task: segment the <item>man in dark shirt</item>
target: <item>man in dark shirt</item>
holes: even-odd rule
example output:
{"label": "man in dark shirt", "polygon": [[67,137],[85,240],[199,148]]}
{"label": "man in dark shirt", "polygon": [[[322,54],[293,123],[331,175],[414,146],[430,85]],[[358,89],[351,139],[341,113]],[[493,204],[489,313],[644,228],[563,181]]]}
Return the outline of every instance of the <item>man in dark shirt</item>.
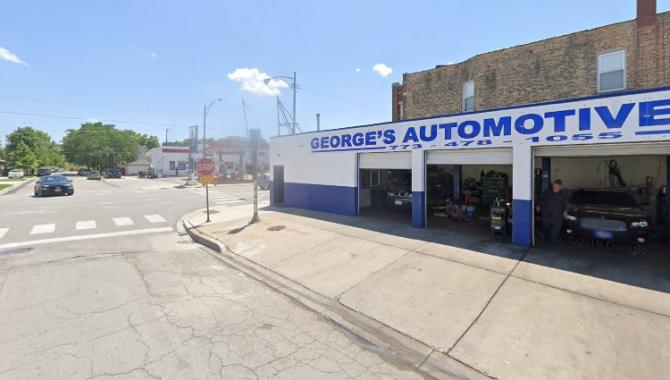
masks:
{"label": "man in dark shirt", "polygon": [[552,182],[552,187],[543,191],[540,198],[540,203],[539,207],[541,212],[543,230],[545,239],[554,243],[559,242],[564,219],[567,213],[567,198],[561,190],[562,184],[562,180],[558,179]]}

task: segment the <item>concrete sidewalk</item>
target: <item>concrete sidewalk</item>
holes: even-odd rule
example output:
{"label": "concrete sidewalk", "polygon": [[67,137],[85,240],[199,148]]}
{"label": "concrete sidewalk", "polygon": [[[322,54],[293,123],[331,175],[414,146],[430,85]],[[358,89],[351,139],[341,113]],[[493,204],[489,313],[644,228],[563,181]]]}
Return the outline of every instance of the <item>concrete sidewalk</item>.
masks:
{"label": "concrete sidewalk", "polygon": [[222,255],[229,259],[252,263],[282,280],[290,281],[310,290],[330,305],[354,312],[360,317],[358,321],[375,324],[413,350],[415,366],[437,377],[454,378],[546,379],[653,379],[670,378],[670,279],[665,273],[647,280],[642,269],[623,275],[622,268],[631,267],[630,258],[614,258],[597,269],[582,262],[593,257],[572,256],[555,248],[524,250],[496,240],[433,229],[415,229],[404,224],[358,217],[354,218],[298,210],[268,209],[261,211],[262,222],[250,225],[251,207],[213,209],[212,223],[205,224],[202,211],[189,216],[188,223],[199,237],[224,247]]}

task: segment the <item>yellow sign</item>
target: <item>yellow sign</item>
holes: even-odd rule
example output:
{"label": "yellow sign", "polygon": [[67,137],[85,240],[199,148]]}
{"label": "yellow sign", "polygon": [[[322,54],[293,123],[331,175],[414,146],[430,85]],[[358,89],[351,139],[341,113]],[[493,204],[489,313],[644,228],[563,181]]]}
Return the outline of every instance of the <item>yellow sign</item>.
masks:
{"label": "yellow sign", "polygon": [[199,182],[204,185],[205,184],[214,184],[215,182],[215,180],[213,176],[200,176],[199,178]]}

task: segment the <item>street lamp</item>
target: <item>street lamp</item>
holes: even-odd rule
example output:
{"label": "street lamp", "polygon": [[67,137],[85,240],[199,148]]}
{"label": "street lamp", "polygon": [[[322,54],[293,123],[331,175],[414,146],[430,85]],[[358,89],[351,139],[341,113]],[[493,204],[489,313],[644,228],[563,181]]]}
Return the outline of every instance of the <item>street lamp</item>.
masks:
{"label": "street lamp", "polygon": [[293,72],[293,77],[283,76],[276,76],[264,79],[264,84],[269,84],[272,80],[277,79],[282,81],[288,85],[293,91],[292,113],[291,117],[292,121],[292,133],[294,134],[296,130],[297,123],[296,122],[296,98],[297,88],[296,71]]}
{"label": "street lamp", "polygon": [[[208,105],[205,105],[203,111],[203,159],[207,158],[206,157],[206,122],[207,116],[209,112],[215,103],[222,101],[222,98],[218,98],[214,100]],[[209,183],[205,182],[206,196],[206,201],[207,217],[206,222],[209,223],[210,221],[209,198],[208,193],[208,184]]]}

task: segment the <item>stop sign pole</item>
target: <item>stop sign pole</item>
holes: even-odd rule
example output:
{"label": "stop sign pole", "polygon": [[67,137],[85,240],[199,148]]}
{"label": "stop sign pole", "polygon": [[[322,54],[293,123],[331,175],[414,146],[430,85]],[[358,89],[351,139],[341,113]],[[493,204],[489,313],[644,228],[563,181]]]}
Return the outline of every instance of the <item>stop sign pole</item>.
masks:
{"label": "stop sign pole", "polygon": [[[199,177],[212,177],[215,167],[215,162],[207,158],[203,158],[198,161],[196,167]],[[202,181],[205,182],[206,196],[206,206],[207,218],[206,223],[210,222],[209,196],[208,191],[208,187],[209,181]]]}

